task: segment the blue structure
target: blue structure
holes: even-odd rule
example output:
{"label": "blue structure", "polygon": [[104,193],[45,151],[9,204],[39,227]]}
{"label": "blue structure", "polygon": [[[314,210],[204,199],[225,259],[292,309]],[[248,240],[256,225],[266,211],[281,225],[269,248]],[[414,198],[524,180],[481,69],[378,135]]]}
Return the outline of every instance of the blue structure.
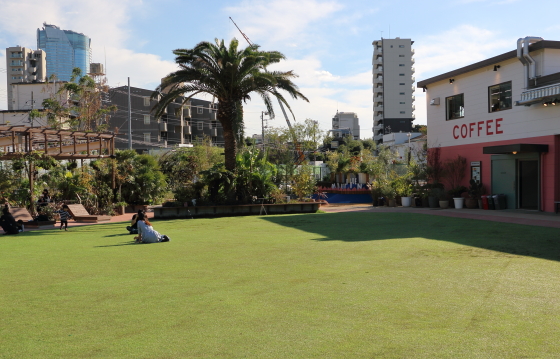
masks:
{"label": "blue structure", "polygon": [[42,30],[37,28],[37,48],[46,51],[47,78],[54,73],[59,81],[69,81],[72,74],[72,70],[76,67],[79,67],[84,75],[90,72],[91,54],[91,39],[83,34],[68,30],[62,30],[57,26],[44,23]]}

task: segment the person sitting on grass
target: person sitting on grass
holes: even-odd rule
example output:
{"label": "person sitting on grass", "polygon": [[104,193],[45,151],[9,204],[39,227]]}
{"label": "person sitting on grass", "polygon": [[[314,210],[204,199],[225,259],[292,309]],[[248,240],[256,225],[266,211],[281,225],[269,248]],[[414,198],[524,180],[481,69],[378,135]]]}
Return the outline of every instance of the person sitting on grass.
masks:
{"label": "person sitting on grass", "polygon": [[10,212],[8,207],[7,205],[2,210],[3,214],[0,218],[0,225],[4,231],[5,236],[6,235],[13,234],[17,234],[19,233],[16,220]]}
{"label": "person sitting on grass", "polygon": [[62,210],[57,211],[58,214],[59,212],[60,220],[60,229],[61,231],[64,225],[65,231],[67,231],[68,223],[68,219],[70,219],[72,218],[69,212],[69,208],[67,205],[63,205],[61,209]]}
{"label": "person sitting on grass", "polygon": [[139,213],[137,217],[138,236],[134,237],[136,243],[150,243],[167,242],[171,240],[167,235],[163,235],[154,230],[151,224],[146,217],[144,213]]}
{"label": "person sitting on grass", "polygon": [[127,226],[126,228],[129,232],[129,234],[138,234],[138,229],[137,225],[138,217],[139,214],[144,213],[143,210],[138,210],[138,213],[133,215],[131,222],[131,226]]}

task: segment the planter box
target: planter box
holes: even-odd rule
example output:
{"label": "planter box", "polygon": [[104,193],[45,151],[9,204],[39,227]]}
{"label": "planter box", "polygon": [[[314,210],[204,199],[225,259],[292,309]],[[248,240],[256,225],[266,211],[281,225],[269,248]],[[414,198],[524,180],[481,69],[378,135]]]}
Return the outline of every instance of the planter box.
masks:
{"label": "planter box", "polygon": [[[300,203],[278,204],[260,204],[242,205],[220,206],[199,206],[184,208],[186,207],[154,207],[154,218],[161,219],[197,218],[212,217],[237,216],[260,215],[263,207],[267,214],[313,213],[319,210],[320,202],[302,202]],[[264,210],[261,215],[264,215]]]}

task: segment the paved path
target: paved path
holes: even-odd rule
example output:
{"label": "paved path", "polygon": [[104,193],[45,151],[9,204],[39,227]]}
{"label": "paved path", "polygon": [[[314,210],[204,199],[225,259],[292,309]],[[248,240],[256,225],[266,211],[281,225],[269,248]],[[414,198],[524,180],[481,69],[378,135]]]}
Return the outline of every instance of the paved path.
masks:
{"label": "paved path", "polygon": [[[507,223],[511,223],[549,227],[560,228],[560,214],[557,215],[553,213],[521,210],[506,210],[454,209],[439,209],[404,207],[374,207],[370,204],[330,204],[326,206],[321,206],[321,210],[328,213],[355,212],[396,213],[418,213],[430,215],[491,221]],[[99,224],[121,222],[128,222],[123,224],[123,231],[131,219],[134,213],[126,213],[128,214],[117,216],[113,216],[110,222],[97,223]],[[71,227],[87,225],[97,225],[93,223],[78,223],[70,220],[68,225],[70,231]],[[153,218],[154,212],[147,212],[148,218]],[[59,222],[56,227],[42,228],[40,229],[59,228]]]}
{"label": "paved path", "polygon": [[434,209],[429,208],[401,207],[374,207],[370,204],[334,204],[334,205],[321,206],[321,210],[328,213],[353,212],[397,213],[417,213],[440,216],[480,220],[531,225],[560,228],[560,214],[557,215],[553,213],[523,210],[492,210],[470,209],[442,209],[438,208]]}

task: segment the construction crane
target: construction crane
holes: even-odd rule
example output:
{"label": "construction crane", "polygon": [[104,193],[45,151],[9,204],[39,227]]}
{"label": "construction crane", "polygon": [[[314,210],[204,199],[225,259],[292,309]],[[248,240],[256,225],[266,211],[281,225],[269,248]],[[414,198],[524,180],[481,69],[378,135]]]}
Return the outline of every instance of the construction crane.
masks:
{"label": "construction crane", "polygon": [[[288,126],[290,134],[291,134],[295,149],[297,153],[296,165],[300,164],[305,160],[305,156],[302,150],[301,151],[301,146],[297,138],[297,136],[288,117],[281,100],[277,98],[279,104]],[[241,31],[241,30],[231,17],[229,17],[232,22],[250,46],[254,45],[250,40],[246,34]],[[264,143],[264,137],[263,140],[263,145]],[[295,116],[294,119],[295,122]]]}

